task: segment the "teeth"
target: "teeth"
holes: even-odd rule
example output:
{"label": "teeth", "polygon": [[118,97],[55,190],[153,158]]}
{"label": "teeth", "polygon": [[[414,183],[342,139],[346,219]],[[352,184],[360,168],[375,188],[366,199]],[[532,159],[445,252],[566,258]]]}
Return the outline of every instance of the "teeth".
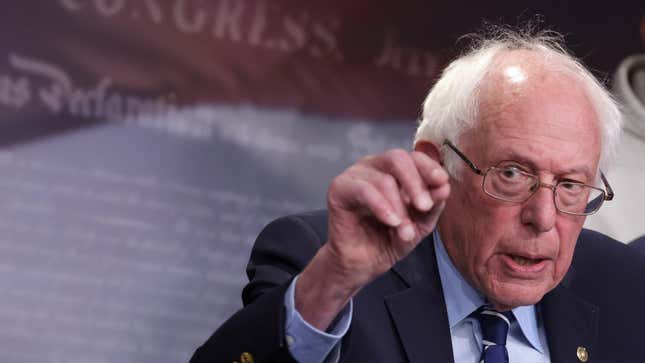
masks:
{"label": "teeth", "polygon": [[512,258],[516,263],[522,266],[535,263],[536,261],[519,256],[517,256],[513,255]]}

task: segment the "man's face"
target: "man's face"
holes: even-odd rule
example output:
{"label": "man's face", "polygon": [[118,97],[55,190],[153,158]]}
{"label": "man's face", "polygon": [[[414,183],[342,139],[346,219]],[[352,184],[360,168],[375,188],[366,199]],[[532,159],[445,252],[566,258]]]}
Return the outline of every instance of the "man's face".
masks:
{"label": "man's face", "polygon": [[[451,183],[451,194],[439,224],[442,239],[453,262],[470,284],[482,293],[500,310],[536,303],[562,280],[571,263],[576,240],[584,222],[584,217],[568,215],[558,212],[554,204],[553,191],[542,187],[527,201],[521,204],[514,204],[494,199],[483,192],[481,176],[464,167],[457,181],[454,177]],[[553,184],[565,178],[593,184],[600,154],[600,136],[595,113],[590,102],[577,82],[567,77],[543,70],[539,64],[532,64],[530,60],[515,60],[502,61],[499,70],[486,78],[481,87],[479,115],[475,128],[463,134],[459,141],[459,148],[482,170],[504,161],[512,160],[524,166],[544,183]]]}

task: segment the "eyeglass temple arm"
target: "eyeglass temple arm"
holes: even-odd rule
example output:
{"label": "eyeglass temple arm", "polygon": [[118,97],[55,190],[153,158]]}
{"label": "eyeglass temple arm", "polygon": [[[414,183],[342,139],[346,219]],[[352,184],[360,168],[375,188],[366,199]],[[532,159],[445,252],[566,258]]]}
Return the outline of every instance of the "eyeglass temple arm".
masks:
{"label": "eyeglass temple arm", "polygon": [[600,176],[603,183],[607,191],[606,195],[604,199],[609,201],[613,199],[614,197],[614,192],[610,185],[609,184],[607,179],[602,171],[600,171]]}
{"label": "eyeglass temple arm", "polygon": [[447,146],[451,149],[477,174],[482,175],[484,174],[476,165],[463,154],[460,150],[456,148],[456,146],[446,139],[443,144]]}
{"label": "eyeglass temple arm", "polygon": [[[480,175],[485,174],[471,161],[458,149],[456,147],[453,143],[446,139],[443,144],[447,146],[453,150],[474,172]],[[606,177],[602,171],[600,172],[601,179],[607,191],[604,199],[609,201],[613,199],[615,194],[608,181]]]}

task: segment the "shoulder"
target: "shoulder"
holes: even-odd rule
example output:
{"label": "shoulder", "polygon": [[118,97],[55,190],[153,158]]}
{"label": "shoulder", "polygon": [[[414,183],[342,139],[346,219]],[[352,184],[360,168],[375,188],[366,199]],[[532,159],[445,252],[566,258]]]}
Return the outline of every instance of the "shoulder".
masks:
{"label": "shoulder", "polygon": [[583,229],[579,234],[573,259],[574,266],[602,261],[606,263],[622,261],[624,263],[638,262],[638,256],[634,256],[633,251],[625,244],[599,232],[593,231],[589,229]]}
{"label": "shoulder", "polygon": [[327,239],[327,212],[323,210],[315,211],[281,217],[271,222],[260,232],[253,246],[246,270],[249,281],[243,291],[243,300],[245,305],[253,301],[270,289],[285,284],[306,266]]}
{"label": "shoulder", "polygon": [[630,248],[631,248],[640,253],[645,254],[645,234],[629,243]]}
{"label": "shoulder", "polygon": [[627,245],[601,233],[583,228],[578,238],[572,264],[572,267],[593,274],[598,274],[603,272],[631,270],[643,270],[645,267],[645,261],[643,257],[634,253],[634,250]]}
{"label": "shoulder", "polygon": [[292,233],[295,231],[300,231],[303,233],[310,233],[318,237],[322,240],[326,240],[327,234],[327,210],[317,210],[307,212],[289,215],[274,220],[267,225],[258,236],[263,237],[267,235],[272,236],[276,234],[279,236],[285,233]]}
{"label": "shoulder", "polygon": [[265,226],[256,239],[253,247],[251,259],[253,260],[256,255],[267,252],[271,254],[278,252],[287,254],[291,251],[296,252],[302,251],[305,254],[314,254],[327,239],[327,213],[325,209],[315,211],[290,215],[278,218]]}
{"label": "shoulder", "polygon": [[574,261],[579,258],[589,258],[598,257],[604,253],[608,253],[612,256],[630,253],[627,245],[612,238],[602,233],[587,229],[582,229],[582,230],[578,237],[575,253]]}
{"label": "shoulder", "polygon": [[641,291],[642,281],[645,274],[645,255],[637,253],[627,245],[603,234],[591,230],[583,229],[579,236],[570,270],[566,278],[574,289],[585,295],[591,296],[610,295],[617,297],[622,296],[626,297],[633,293],[634,298],[645,300],[645,293],[635,291]]}

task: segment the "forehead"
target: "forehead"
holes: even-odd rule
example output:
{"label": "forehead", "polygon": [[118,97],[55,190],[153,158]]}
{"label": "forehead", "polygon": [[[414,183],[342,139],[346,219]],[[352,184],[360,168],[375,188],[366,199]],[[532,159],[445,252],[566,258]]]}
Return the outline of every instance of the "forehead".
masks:
{"label": "forehead", "polygon": [[600,155],[600,131],[595,110],[581,82],[573,76],[564,72],[558,67],[551,66],[538,56],[525,51],[495,60],[492,69],[482,82],[478,94],[478,118],[474,128],[469,132],[464,141],[471,143],[488,163],[501,160],[521,158],[540,169],[556,173],[564,173],[570,170],[586,169],[595,172]]}

